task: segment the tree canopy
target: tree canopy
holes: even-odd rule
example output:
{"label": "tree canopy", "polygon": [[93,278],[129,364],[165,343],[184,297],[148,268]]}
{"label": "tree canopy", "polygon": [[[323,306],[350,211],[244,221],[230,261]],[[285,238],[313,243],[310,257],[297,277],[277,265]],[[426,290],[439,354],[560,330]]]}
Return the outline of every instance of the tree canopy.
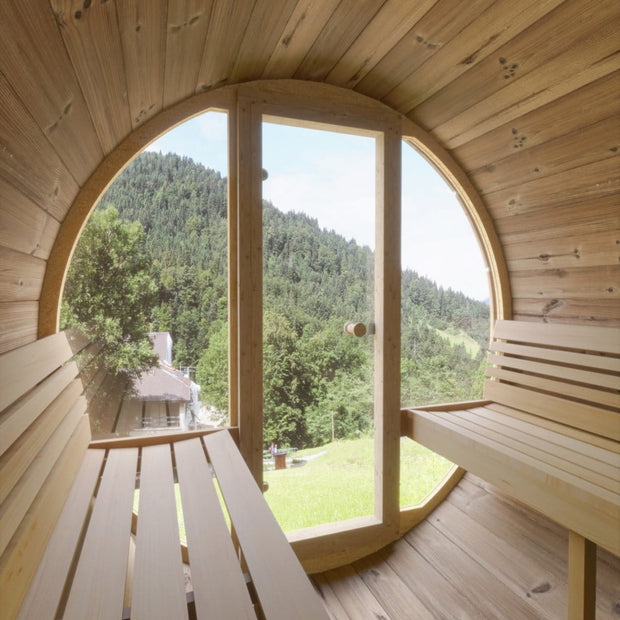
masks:
{"label": "tree canopy", "polygon": [[109,206],[104,209],[95,211],[86,226],[76,247],[66,279],[61,314],[62,327],[77,327],[94,342],[101,344],[100,357],[102,365],[118,374],[137,375],[158,362],[148,335],[150,313],[155,301],[156,286],[150,272],[150,259],[144,244],[144,231],[140,222],[129,222],[121,219],[115,207]]}
{"label": "tree canopy", "polygon": [[[264,441],[298,446],[315,445],[331,438],[332,426],[337,439],[372,429],[372,339],[343,337],[344,321],[372,321],[373,251],[320,226],[316,220],[302,213],[282,212],[274,204],[263,203],[263,291]],[[124,219],[141,222],[155,296],[150,306],[144,305],[145,321],[155,331],[171,331],[175,365],[195,367],[203,403],[225,414],[228,406],[227,267],[227,179],[184,156],[143,153],[118,177],[101,200],[102,205],[113,204]],[[479,375],[489,331],[489,306],[439,285],[409,269],[402,272],[402,317],[401,396],[403,404],[414,405],[475,397],[479,395]],[[465,339],[472,345],[469,350],[459,343]]]}

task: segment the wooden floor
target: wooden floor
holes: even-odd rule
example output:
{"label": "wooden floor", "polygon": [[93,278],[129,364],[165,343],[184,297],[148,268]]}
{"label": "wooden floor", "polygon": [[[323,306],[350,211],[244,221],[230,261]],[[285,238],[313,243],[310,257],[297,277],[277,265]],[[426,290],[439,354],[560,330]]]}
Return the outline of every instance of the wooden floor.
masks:
{"label": "wooden floor", "polygon": [[[567,613],[567,531],[496,492],[482,481],[468,474],[443,503],[421,524],[396,543],[374,555],[351,565],[313,576],[332,618],[412,620],[428,618],[457,619],[564,619]],[[597,571],[597,620],[620,619],[620,559],[599,549]]]}

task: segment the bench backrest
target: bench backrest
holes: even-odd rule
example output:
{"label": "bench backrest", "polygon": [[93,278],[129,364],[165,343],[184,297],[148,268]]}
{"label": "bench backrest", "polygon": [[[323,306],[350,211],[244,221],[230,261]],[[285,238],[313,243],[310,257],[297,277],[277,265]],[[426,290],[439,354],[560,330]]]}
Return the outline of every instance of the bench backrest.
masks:
{"label": "bench backrest", "polygon": [[557,423],[585,431],[616,441],[620,441],[620,331],[616,328],[500,320],[496,323],[491,342],[484,388],[484,398]]}
{"label": "bench backrest", "polygon": [[73,356],[85,343],[62,332],[0,355],[0,587],[3,611],[9,618],[18,607],[30,583],[86,451],[91,436],[82,385]]}

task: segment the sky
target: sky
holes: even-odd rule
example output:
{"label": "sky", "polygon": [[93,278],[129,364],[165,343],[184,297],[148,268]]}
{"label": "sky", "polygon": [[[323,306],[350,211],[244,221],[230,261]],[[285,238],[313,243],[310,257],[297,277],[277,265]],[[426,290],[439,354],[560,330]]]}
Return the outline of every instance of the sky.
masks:
{"label": "sky", "polygon": [[[354,238],[361,245],[374,246],[374,142],[372,138],[265,123],[263,127],[263,167],[268,171],[268,178],[263,184],[263,197],[282,211],[303,212],[317,219],[322,228],[334,230],[348,239]],[[476,238],[454,191],[425,158],[408,145],[403,144],[402,241],[401,265],[429,278],[441,286],[462,292],[476,299],[485,300],[489,298],[487,272]],[[189,157],[227,176],[227,141],[226,114],[209,112],[174,128],[149,145],[146,150],[165,153],[172,152]]]}

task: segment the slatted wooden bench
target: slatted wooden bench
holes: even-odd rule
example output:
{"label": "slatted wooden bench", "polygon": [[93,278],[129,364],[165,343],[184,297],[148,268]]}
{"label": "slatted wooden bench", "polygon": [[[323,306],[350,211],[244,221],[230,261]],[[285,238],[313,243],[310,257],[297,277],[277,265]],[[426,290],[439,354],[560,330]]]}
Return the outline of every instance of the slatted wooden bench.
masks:
{"label": "slatted wooden bench", "polygon": [[[92,442],[78,367],[70,359],[74,352],[65,334],[57,334],[0,357],[0,462],[2,502],[0,514],[2,618],[189,618],[328,618],[327,613],[265,501],[228,430],[202,436],[197,433],[167,437],[120,440],[115,444]],[[179,532],[179,514],[183,518],[187,542],[182,547]],[[181,509],[177,508],[174,481],[178,481]],[[186,588],[185,575],[190,574],[191,588]],[[138,487],[137,516],[133,509]],[[219,500],[214,478],[224,501]]]}
{"label": "slatted wooden bench", "polygon": [[484,387],[484,400],[416,408],[402,412],[405,434],[561,524],[569,530],[569,618],[594,618],[596,545],[601,545],[616,555],[620,554],[620,331],[612,328],[543,324],[515,321],[498,321],[493,332]]}

